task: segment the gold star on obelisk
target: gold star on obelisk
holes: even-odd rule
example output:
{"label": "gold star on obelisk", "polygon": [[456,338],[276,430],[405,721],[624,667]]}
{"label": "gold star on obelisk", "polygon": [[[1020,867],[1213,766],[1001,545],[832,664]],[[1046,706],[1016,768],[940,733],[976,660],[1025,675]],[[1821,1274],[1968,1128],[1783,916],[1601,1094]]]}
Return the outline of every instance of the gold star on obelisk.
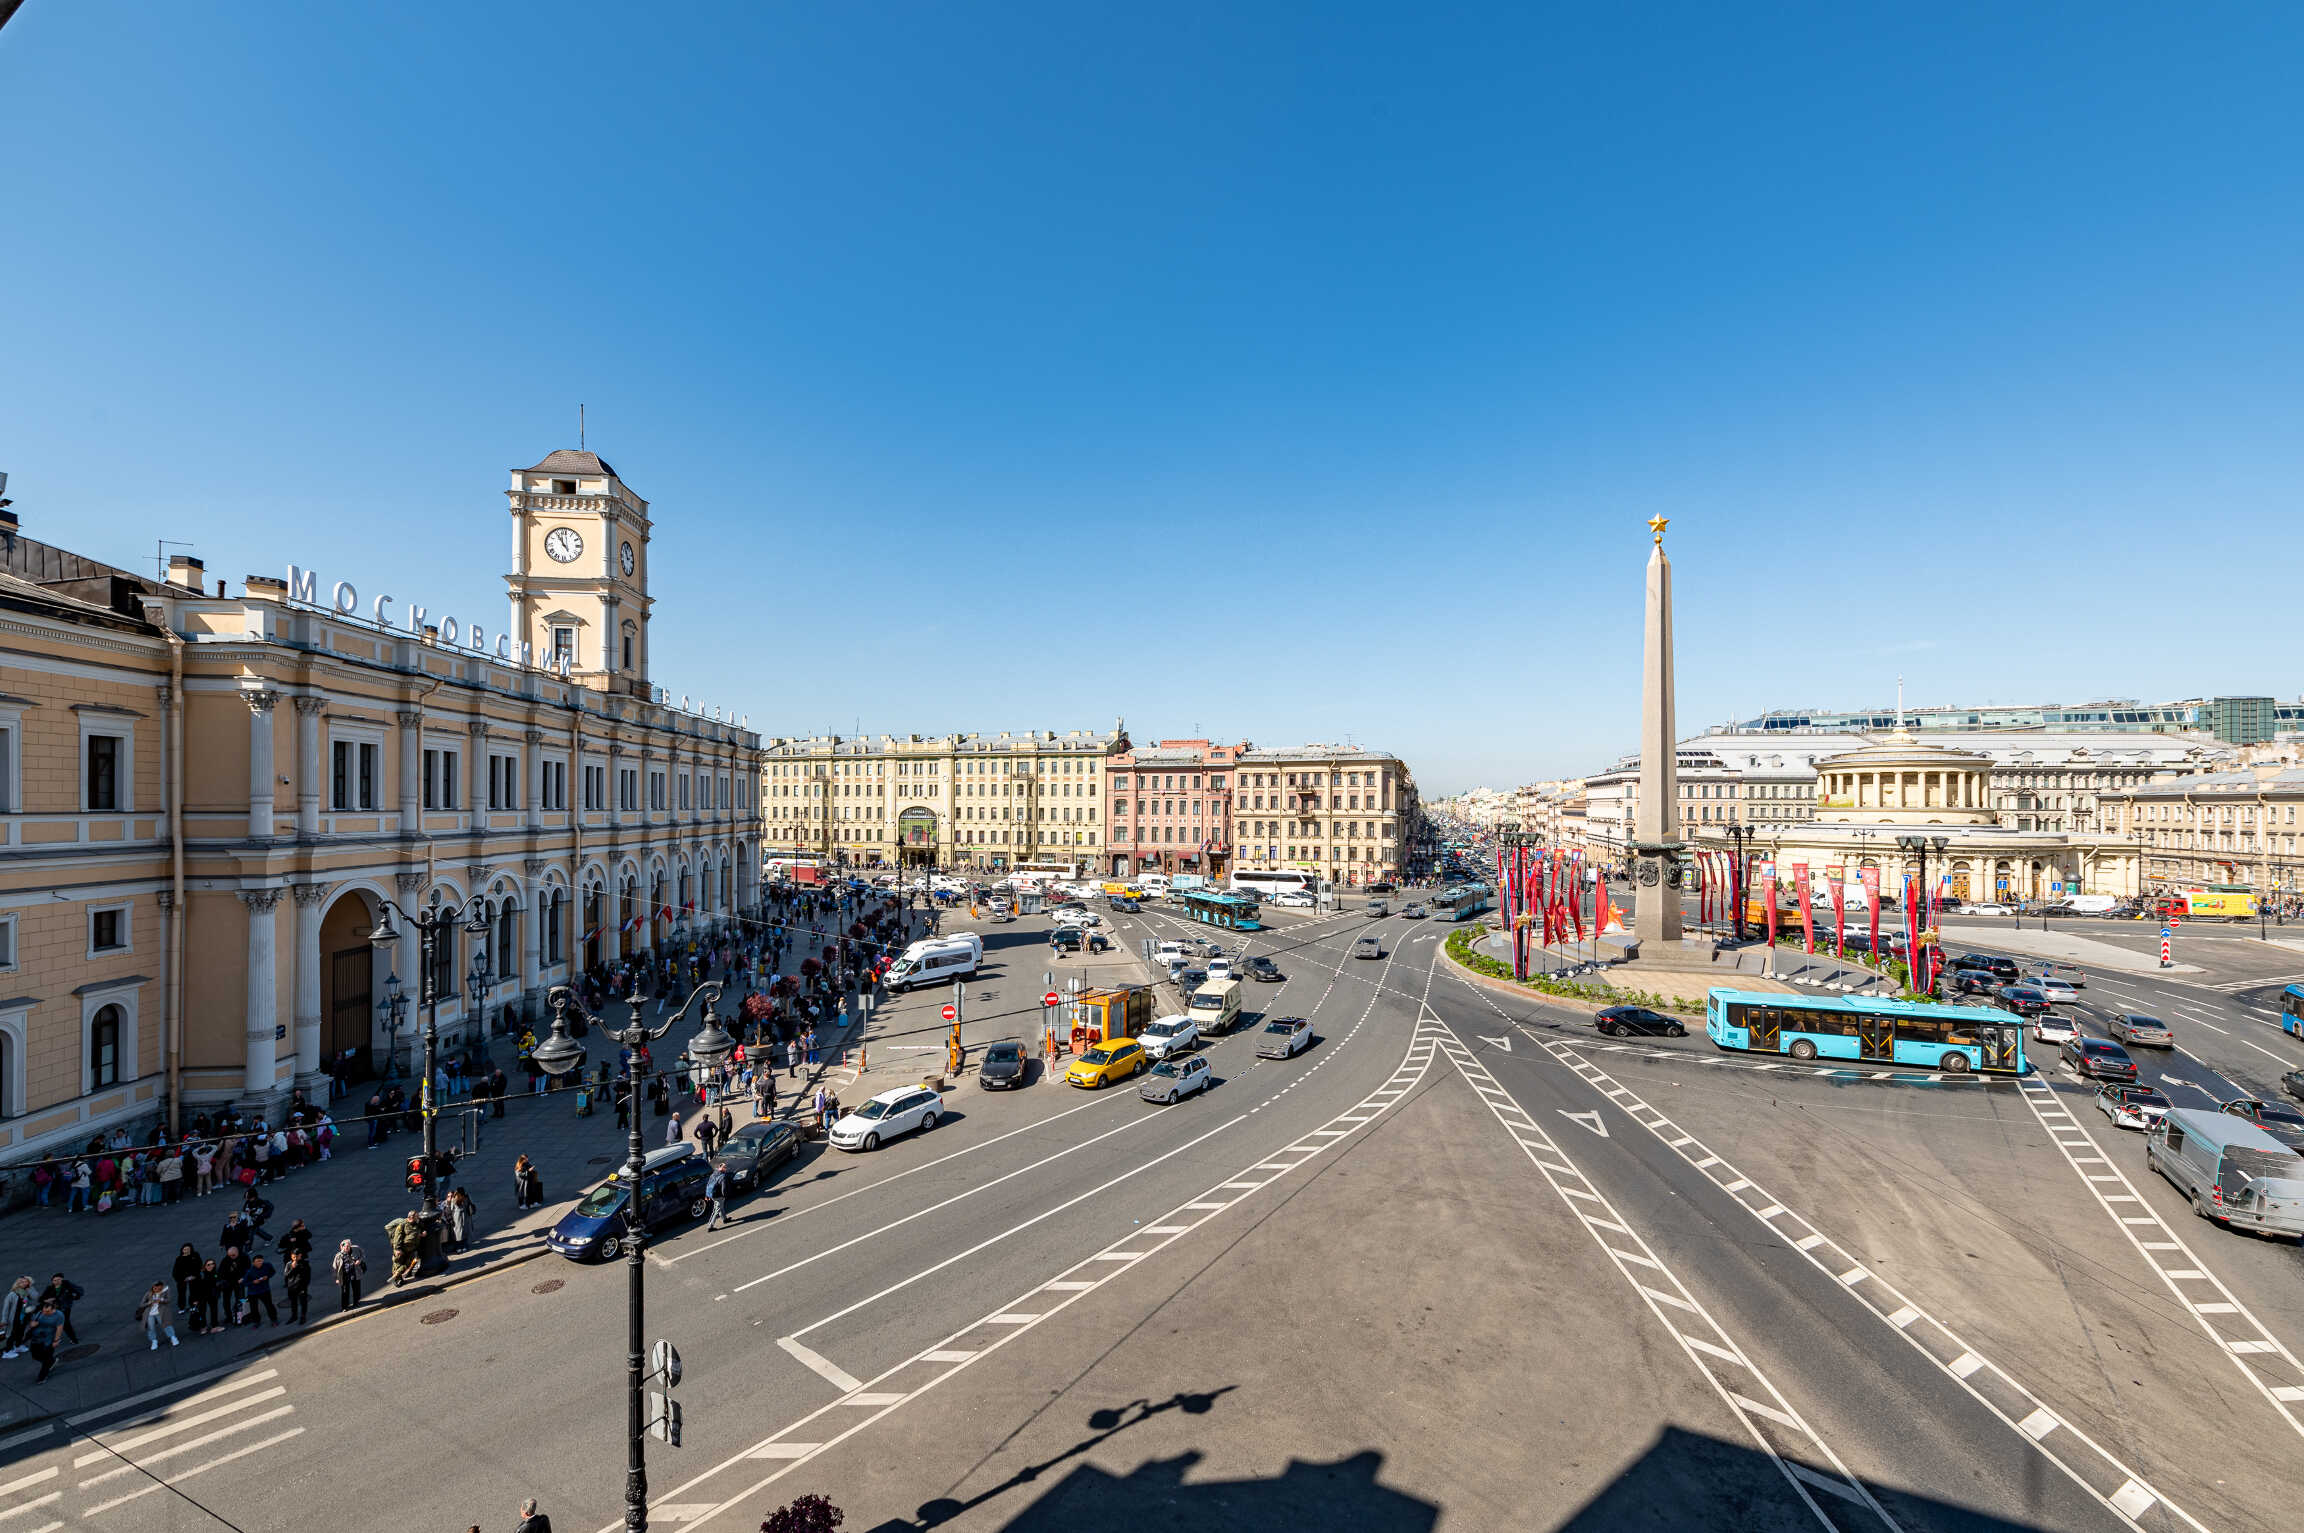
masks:
{"label": "gold star on obelisk", "polygon": [[1664,529],[1668,524],[1668,518],[1659,516],[1649,519],[1648,524],[1651,528],[1654,535],[1655,544],[1660,547],[1662,541]]}

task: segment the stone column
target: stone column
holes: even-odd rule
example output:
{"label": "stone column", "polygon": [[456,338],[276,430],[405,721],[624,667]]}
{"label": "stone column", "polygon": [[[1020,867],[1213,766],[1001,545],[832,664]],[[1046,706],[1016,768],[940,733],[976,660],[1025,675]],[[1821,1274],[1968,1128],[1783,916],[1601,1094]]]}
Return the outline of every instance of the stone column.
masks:
{"label": "stone column", "polygon": [[544,891],[543,876],[549,865],[546,860],[531,858],[524,862],[526,902],[523,911],[519,978],[523,1000],[536,993],[540,983]]}
{"label": "stone column", "polygon": [[[533,833],[541,828],[541,813],[543,766],[541,746],[546,736],[541,729],[530,728],[524,732],[524,749],[522,759],[522,775],[526,829]],[[578,771],[578,764],[572,761],[568,766],[571,773]]]}
{"label": "stone column", "polygon": [[326,697],[298,695],[293,700],[297,715],[297,834],[300,839],[313,839],[319,835],[325,773],[321,743],[320,717],[327,705]]}
{"label": "stone column", "polygon": [[1670,562],[1661,547],[1665,518],[1653,518],[1654,544],[1646,572],[1642,702],[1640,792],[1635,821],[1634,878],[1636,886],[1635,937],[1642,945],[1677,946],[1682,934],[1679,863],[1680,830],[1676,754],[1674,659]]}
{"label": "stone column", "polygon": [[321,922],[328,885],[300,884],[292,886],[296,909],[295,994],[292,1034],[296,1057],[296,1084],[308,1088],[323,1078],[321,1054],[322,1020],[322,965],[325,959],[320,950]]}
{"label": "stone column", "polygon": [[273,726],[273,710],[281,694],[270,690],[246,689],[240,695],[251,714],[248,836],[253,840],[268,840],[273,836],[276,778]]}
{"label": "stone column", "polygon": [[475,833],[484,830],[488,822],[488,807],[486,793],[487,724],[482,719],[467,720],[467,785],[466,804],[469,824]]}
{"label": "stone column", "polygon": [[278,887],[243,890],[239,896],[249,911],[246,956],[245,1046],[242,1096],[251,1102],[268,1102],[276,1086],[276,1030],[277,1025],[275,911],[283,891]]}
{"label": "stone column", "polygon": [[418,838],[422,833],[421,731],[423,713],[412,710],[398,712],[399,740],[399,833],[404,838]]}

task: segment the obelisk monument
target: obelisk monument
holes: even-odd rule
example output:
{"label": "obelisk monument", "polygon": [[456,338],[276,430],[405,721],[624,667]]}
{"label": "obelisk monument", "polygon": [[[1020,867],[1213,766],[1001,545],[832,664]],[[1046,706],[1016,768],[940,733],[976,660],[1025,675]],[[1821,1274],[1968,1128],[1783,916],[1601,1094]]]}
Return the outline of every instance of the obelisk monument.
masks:
{"label": "obelisk monument", "polygon": [[1635,884],[1634,934],[1644,961],[1667,960],[1676,954],[1682,937],[1680,813],[1677,788],[1671,565],[1661,545],[1667,518],[1650,519],[1654,540],[1646,574],[1639,796],[1635,817],[1632,874]]}

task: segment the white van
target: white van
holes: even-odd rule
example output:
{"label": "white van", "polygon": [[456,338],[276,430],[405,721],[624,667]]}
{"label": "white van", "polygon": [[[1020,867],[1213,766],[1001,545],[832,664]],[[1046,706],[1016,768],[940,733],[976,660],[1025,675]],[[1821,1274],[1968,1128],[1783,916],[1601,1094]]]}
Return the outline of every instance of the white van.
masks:
{"label": "white van", "polygon": [[2063,903],[2071,913],[2080,915],[2103,916],[2115,909],[2119,902],[2115,896],[2100,894],[2076,894],[2066,898]]}
{"label": "white van", "polygon": [[982,963],[983,947],[980,936],[973,933],[956,933],[912,943],[889,969],[884,982],[891,993],[900,993],[920,986],[972,977]]}
{"label": "white van", "polygon": [[1137,876],[1132,882],[1147,894],[1156,897],[1164,897],[1170,890],[1170,880],[1167,875],[1156,873],[1146,873]]}
{"label": "white van", "polygon": [[1220,1036],[1232,1030],[1239,1023],[1241,982],[1236,979],[1206,981],[1191,997],[1187,1014],[1203,1037]]}

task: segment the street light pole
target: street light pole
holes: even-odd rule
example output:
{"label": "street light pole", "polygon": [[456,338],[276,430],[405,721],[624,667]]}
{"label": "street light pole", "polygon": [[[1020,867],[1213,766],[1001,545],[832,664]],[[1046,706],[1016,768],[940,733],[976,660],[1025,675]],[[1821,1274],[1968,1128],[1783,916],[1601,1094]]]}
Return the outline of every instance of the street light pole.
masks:
{"label": "street light pole", "polygon": [[[381,901],[378,922],[368,937],[372,945],[388,949],[400,936],[391,923],[394,912],[418,932],[419,1001],[423,1008],[423,1073],[419,1091],[422,1127],[422,1205],[417,1219],[419,1264],[427,1267],[438,1254],[440,1218],[437,1181],[437,1104],[432,1093],[437,1063],[437,1014],[441,987],[437,980],[439,944],[459,928],[477,938],[488,931],[486,901],[477,894],[461,904],[435,904],[414,915],[387,897]],[[476,954],[474,968],[476,977],[486,974]]]}
{"label": "street light pole", "polygon": [[569,1036],[568,1015],[570,1011],[625,1049],[624,1082],[629,1109],[628,1157],[621,1173],[626,1185],[627,1355],[626,1363],[628,1456],[624,1522],[629,1533],[645,1533],[647,1526],[647,1481],[644,1443],[650,1426],[645,1410],[644,1249],[646,1227],[640,1205],[646,1157],[640,1103],[639,1050],[683,1022],[700,997],[705,1003],[703,1024],[688,1046],[687,1057],[709,1066],[728,1056],[736,1046],[719,1025],[713,1010],[723,986],[710,980],[695,988],[679,1010],[652,1029],[642,1021],[645,999],[637,985],[623,1003],[630,1012],[629,1024],[618,1031],[586,1011],[568,986],[554,986],[546,997],[554,1012],[550,1037],[531,1054],[538,1066],[556,1077],[582,1065],[585,1050]]}

